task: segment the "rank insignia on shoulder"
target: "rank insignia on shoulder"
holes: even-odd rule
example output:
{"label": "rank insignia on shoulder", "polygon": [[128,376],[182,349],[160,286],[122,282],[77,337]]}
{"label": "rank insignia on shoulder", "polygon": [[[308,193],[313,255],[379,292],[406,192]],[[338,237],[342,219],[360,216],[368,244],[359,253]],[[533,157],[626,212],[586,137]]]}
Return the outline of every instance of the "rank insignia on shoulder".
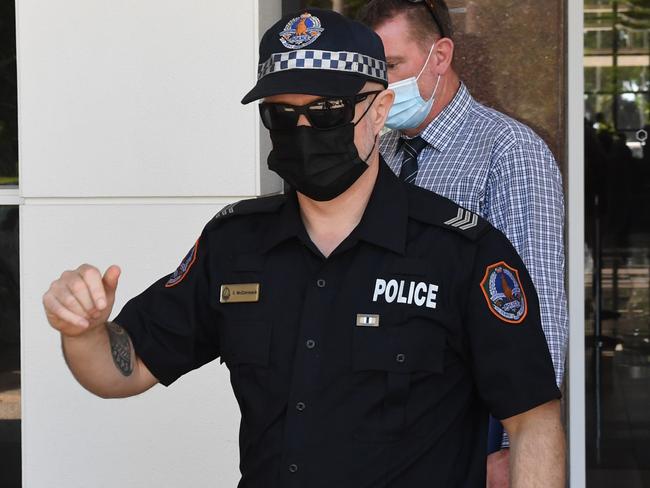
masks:
{"label": "rank insignia on shoulder", "polygon": [[487,267],[484,277],[480,285],[490,311],[498,318],[502,321],[511,324],[519,324],[523,322],[527,315],[527,302],[524,290],[517,270],[502,261]]}
{"label": "rank insignia on shoulder", "polygon": [[225,284],[220,287],[220,303],[224,304],[231,303],[253,303],[259,301],[260,293],[260,283],[249,283],[245,284]]}
{"label": "rank insignia on shoulder", "polygon": [[198,250],[199,241],[197,240],[194,246],[188,253],[182,261],[178,268],[171,274],[168,280],[165,285],[166,289],[172,287],[178,284],[186,277],[195,261],[197,256]]}
{"label": "rank insignia on shoulder", "polygon": [[473,228],[477,226],[479,221],[477,215],[463,208],[459,208],[458,211],[457,216],[443,223],[452,227],[457,228],[461,230],[468,230]]}
{"label": "rank insignia on shoulder", "polygon": [[235,202],[235,203],[225,206],[222,210],[217,213],[216,218],[225,217],[234,214],[235,210],[235,206],[240,202]]}

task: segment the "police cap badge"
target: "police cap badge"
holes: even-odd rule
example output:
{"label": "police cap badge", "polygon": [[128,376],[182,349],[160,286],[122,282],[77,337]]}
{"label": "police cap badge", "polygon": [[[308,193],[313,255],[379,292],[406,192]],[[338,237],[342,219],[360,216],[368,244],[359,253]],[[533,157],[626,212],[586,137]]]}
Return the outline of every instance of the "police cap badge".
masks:
{"label": "police cap badge", "polygon": [[324,30],[321,26],[320,19],[307,12],[301,15],[292,19],[286,24],[285,28],[280,34],[280,41],[287,49],[298,49],[303,48],[311,44],[318,39]]}

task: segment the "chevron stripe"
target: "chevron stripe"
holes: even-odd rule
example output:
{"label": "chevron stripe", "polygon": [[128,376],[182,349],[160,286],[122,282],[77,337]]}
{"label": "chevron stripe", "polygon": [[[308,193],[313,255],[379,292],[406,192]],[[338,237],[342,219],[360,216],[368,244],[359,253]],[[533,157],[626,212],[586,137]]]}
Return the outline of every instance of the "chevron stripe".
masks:
{"label": "chevron stripe", "polygon": [[466,224],[459,227],[462,230],[468,230],[477,226],[478,224],[478,217],[475,213],[474,215],[473,213],[471,222]]}
{"label": "chevron stripe", "polygon": [[454,218],[445,222],[446,225],[448,225],[452,226],[463,219],[464,210],[461,207],[460,209],[459,207],[457,216]]}
{"label": "chevron stripe", "polygon": [[461,230],[468,230],[477,226],[478,224],[478,216],[467,210],[459,208],[457,216],[449,221],[445,222],[445,224],[457,228]]}

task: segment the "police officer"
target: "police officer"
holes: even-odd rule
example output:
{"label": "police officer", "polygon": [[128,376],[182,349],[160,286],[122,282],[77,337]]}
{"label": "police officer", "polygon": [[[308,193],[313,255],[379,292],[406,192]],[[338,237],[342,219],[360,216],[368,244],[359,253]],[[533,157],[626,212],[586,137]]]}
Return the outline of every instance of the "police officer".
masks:
{"label": "police officer", "polygon": [[312,9],[287,16],[268,30],[261,41],[259,81],[243,102],[264,98],[259,110],[274,144],[267,163],[294,188],[285,195],[238,202],[215,215],[176,271],[128,302],[114,320],[108,323],[120,271],[115,265],[103,274],[88,264],[64,273],[43,297],[49,323],[62,334],[67,364],[82,386],[103,397],[120,397],[139,394],[157,383],[169,385],[184,374],[218,357],[230,368],[232,385],[242,412],[240,487],[476,487],[485,485],[485,439],[488,409],[502,420],[512,437],[514,486],[563,486],[563,438],[552,364],[540,325],[538,299],[527,271],[507,239],[478,216],[437,195],[400,181],[379,157],[376,141],[392,103],[381,40],[370,30],[331,11]]}

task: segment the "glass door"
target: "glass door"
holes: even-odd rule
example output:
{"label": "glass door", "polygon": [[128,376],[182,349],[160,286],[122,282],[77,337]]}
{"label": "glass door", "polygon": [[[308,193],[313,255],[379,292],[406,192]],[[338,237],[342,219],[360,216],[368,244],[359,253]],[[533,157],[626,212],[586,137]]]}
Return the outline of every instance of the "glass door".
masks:
{"label": "glass door", "polygon": [[650,2],[643,0],[584,0],[585,128],[585,240],[586,356],[587,487],[650,487]]}
{"label": "glass door", "polygon": [[15,2],[0,2],[0,488],[19,488],[21,484],[21,395],[19,277],[19,221],[17,91],[15,17]]}

